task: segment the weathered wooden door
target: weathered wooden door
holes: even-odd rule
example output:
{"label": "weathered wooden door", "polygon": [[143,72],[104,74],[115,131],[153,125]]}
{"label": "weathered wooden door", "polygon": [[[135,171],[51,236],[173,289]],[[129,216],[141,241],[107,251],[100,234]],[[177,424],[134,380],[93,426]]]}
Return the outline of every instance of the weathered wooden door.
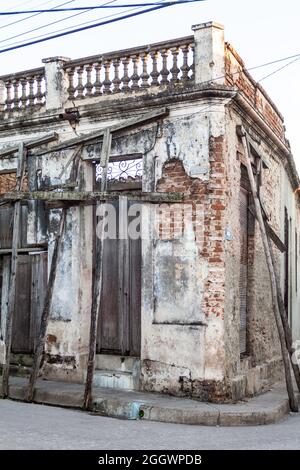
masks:
{"label": "weathered wooden door", "polygon": [[247,347],[247,305],[248,283],[248,209],[249,195],[248,190],[241,186],[240,189],[240,205],[239,209],[240,215],[240,271],[239,282],[240,304],[240,353],[242,354],[246,353]]}
{"label": "weathered wooden door", "polygon": [[[104,240],[103,255],[103,282],[98,325],[97,346],[97,353],[136,356],[140,356],[141,328],[141,238],[136,239],[126,238],[127,239],[120,238],[121,232],[119,220],[120,206],[119,200],[112,203],[115,209],[116,217],[116,238],[107,238]],[[96,253],[99,253],[99,247],[100,241],[97,237],[96,246]],[[133,217],[127,216],[127,223],[131,222]],[[132,202],[126,202],[127,209],[131,206]],[[99,263],[99,258],[94,261]]]}
{"label": "weathered wooden door", "polygon": [[[41,316],[45,294],[47,283],[47,252],[42,253],[26,254],[19,254],[18,259],[18,266],[16,282],[16,299],[13,320],[12,341],[12,345],[11,349],[13,353],[31,354],[34,350],[39,332]],[[9,287],[11,256],[7,255],[2,257],[1,266],[1,326],[3,337],[5,333],[5,320],[7,309]]]}

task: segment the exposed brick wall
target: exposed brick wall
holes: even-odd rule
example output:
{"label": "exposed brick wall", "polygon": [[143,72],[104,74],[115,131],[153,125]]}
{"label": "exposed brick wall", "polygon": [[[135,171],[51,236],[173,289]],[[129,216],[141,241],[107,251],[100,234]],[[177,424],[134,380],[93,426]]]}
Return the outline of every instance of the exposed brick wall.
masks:
{"label": "exposed brick wall", "polygon": [[8,173],[6,174],[0,174],[0,195],[4,194],[14,189],[15,189],[16,181],[16,174],[14,173]]}
{"label": "exposed brick wall", "polygon": [[[166,192],[181,192],[184,196],[184,203],[190,203],[193,207],[193,211],[197,210],[195,205],[201,203],[204,211],[204,226],[198,227],[195,225],[194,229],[200,231],[197,234],[197,240],[199,248],[199,257],[208,259],[209,270],[204,289],[204,295],[202,309],[206,317],[213,316],[224,318],[224,264],[225,260],[224,253],[224,220],[226,183],[223,157],[224,137],[212,139],[210,143],[210,153],[211,177],[209,182],[204,182],[198,179],[192,178],[187,175],[180,160],[170,160],[164,165],[162,178],[157,183],[157,191]],[[176,221],[173,219],[170,224],[171,228],[176,231]],[[160,231],[160,236],[165,234]]]}
{"label": "exposed brick wall", "polygon": [[250,75],[251,74],[245,72],[245,65],[241,59],[231,46],[227,44],[225,51],[225,59],[226,81],[228,85],[237,87],[252,105],[255,108],[277,136],[284,142],[285,140],[285,132],[283,120],[278,111],[262,87],[259,86]]}

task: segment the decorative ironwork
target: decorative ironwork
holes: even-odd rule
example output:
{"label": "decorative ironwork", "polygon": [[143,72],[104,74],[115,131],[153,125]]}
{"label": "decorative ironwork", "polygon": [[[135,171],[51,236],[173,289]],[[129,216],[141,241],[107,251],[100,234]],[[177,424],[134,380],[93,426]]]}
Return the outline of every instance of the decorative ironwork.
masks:
{"label": "decorative ironwork", "polygon": [[[116,159],[112,158],[108,164],[107,175],[107,179],[110,183],[115,182],[121,182],[138,181],[142,180],[143,170],[143,160],[141,156],[137,158],[130,157],[128,158]],[[98,163],[96,166],[96,181],[101,181],[102,169]]]}

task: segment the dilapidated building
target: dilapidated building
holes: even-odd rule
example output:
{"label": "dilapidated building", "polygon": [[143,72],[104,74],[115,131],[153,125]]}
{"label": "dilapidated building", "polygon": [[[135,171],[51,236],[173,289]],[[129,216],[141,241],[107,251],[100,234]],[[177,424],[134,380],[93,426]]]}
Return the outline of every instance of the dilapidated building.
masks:
{"label": "dilapidated building", "polygon": [[[271,233],[284,300],[295,340],[300,338],[298,253],[300,245],[298,177],[280,113],[263,88],[252,79],[234,48],[224,41],[224,28],[215,22],[193,26],[193,36],[75,60],[59,57],[45,59],[41,68],[0,77],[0,195],[0,296],[1,300],[0,359],[5,364],[7,320],[11,296],[12,254],[17,253],[11,345],[11,371],[26,373],[30,367],[38,339],[54,252],[57,247],[57,263],[40,374],[43,378],[76,382],[85,382],[91,339],[91,318],[96,309],[94,385],[155,391],[213,401],[235,400],[258,393],[283,377],[283,371],[278,336],[273,315],[269,276],[261,238],[253,208],[244,151],[236,129],[242,125],[248,135],[252,166],[264,212]],[[14,234],[15,204],[19,203],[20,230]],[[113,235],[108,238],[103,222],[111,210],[110,224]],[[25,174],[20,167],[20,151],[25,161]],[[128,236],[130,225],[141,236]],[[13,248],[14,238],[18,237],[17,252]]]}

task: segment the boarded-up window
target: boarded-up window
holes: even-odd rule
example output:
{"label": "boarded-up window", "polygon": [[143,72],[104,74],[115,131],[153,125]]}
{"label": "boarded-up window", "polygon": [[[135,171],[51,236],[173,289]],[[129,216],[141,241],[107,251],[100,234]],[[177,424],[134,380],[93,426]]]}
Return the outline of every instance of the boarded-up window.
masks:
{"label": "boarded-up window", "polygon": [[248,191],[241,186],[240,189],[240,250],[240,276],[239,281],[240,303],[240,353],[242,354],[246,353],[247,347],[247,304],[248,282],[248,197]]}
{"label": "boarded-up window", "polygon": [[[13,207],[9,205],[4,206],[0,206],[0,249],[9,249],[12,247],[13,225]],[[19,247],[25,248],[27,245],[27,230],[28,210],[28,206],[21,206],[21,226],[19,243]]]}
{"label": "boarded-up window", "polygon": [[[18,260],[18,267],[16,283],[16,300],[13,319],[12,348],[12,353],[32,353],[36,345],[39,332],[41,315],[44,301],[47,282],[47,252],[42,253],[26,254],[19,255]],[[1,258],[0,266],[1,270],[0,276],[1,280],[1,337],[5,336],[7,307],[8,302],[11,256],[6,255]]]}
{"label": "boarded-up window", "polygon": [[298,288],[298,237],[297,230],[295,230],[295,288],[297,294]]}

